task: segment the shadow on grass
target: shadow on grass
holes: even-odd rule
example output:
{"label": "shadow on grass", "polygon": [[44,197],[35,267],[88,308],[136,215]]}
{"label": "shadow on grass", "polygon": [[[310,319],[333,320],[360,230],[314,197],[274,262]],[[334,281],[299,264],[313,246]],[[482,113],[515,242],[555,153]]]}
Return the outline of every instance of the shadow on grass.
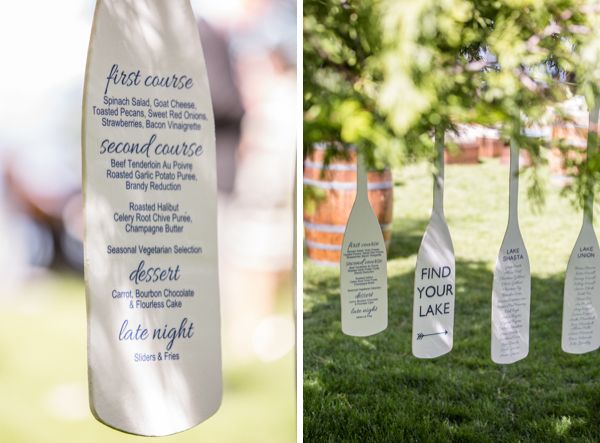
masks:
{"label": "shadow on grass", "polygon": [[[321,273],[316,267],[305,274],[304,353],[304,433],[306,441],[316,442],[483,441],[600,441],[600,353],[577,356],[562,353],[560,346],[563,276],[557,275],[546,278],[532,277],[532,294],[529,357],[515,364],[504,366],[494,364],[490,359],[492,271],[481,262],[457,260],[456,275],[455,341],[452,353],[434,360],[418,360],[411,355],[412,296],[414,277],[412,268],[389,278],[389,325],[386,331],[372,337],[356,338],[341,333],[338,273]],[[415,254],[419,243],[409,237],[394,244],[393,250]]]}
{"label": "shadow on grass", "polygon": [[388,260],[392,260],[396,258],[405,258],[417,254],[424,234],[427,226],[428,220],[418,219],[419,220],[394,219],[393,233],[388,254]]}

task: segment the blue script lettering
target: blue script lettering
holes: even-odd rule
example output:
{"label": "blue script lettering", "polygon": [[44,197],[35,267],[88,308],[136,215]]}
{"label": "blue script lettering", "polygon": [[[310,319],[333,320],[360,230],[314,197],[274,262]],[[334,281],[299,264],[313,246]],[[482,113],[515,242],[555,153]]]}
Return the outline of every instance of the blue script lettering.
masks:
{"label": "blue script lettering", "polygon": [[[187,317],[181,320],[179,326],[173,327],[166,324],[162,327],[155,328],[154,327],[151,340],[168,340],[167,343],[166,350],[170,351],[175,343],[176,339],[189,339],[193,337],[194,333],[194,323],[188,321]],[[119,331],[118,338],[119,341],[142,341],[146,340],[150,337],[148,329],[144,327],[140,323],[134,328],[129,326],[129,322],[126,318],[122,323]]]}
{"label": "blue script lettering", "polygon": [[136,268],[130,273],[129,280],[134,282],[136,285],[140,283],[150,283],[160,281],[176,281],[180,279],[180,266],[178,265],[174,268],[170,267],[164,268],[158,266],[145,268],[145,261],[141,260]]}
{"label": "blue script lettering", "polygon": [[111,141],[110,139],[103,139],[100,146],[100,154],[141,154],[149,157],[150,148],[157,138],[156,134],[152,134],[148,142],[144,143],[134,142]]}
{"label": "blue script lettering", "polygon": [[144,85],[148,87],[159,87],[170,88],[179,90],[184,89],[191,89],[193,86],[193,78],[183,75],[171,74],[166,76],[148,75],[144,81]]}
{"label": "blue script lettering", "polygon": [[100,154],[124,154],[143,155],[149,158],[151,153],[157,156],[166,156],[170,155],[184,157],[200,157],[204,152],[202,144],[194,142],[182,142],[177,144],[157,143],[157,134],[152,134],[149,140],[145,143],[124,141],[115,141],[108,139],[101,140],[100,149]]}
{"label": "blue script lettering", "polygon": [[[168,88],[177,90],[190,89],[194,86],[193,78],[184,74],[174,74],[160,75],[149,74],[144,78],[143,85],[147,87],[158,88]],[[113,64],[106,78],[106,82],[104,94],[105,96],[108,92],[110,84],[121,85],[127,87],[139,86],[142,82],[141,79],[142,75],[140,69],[130,72],[120,69],[118,64]]]}
{"label": "blue script lettering", "polygon": [[139,68],[137,71],[129,72],[119,70],[119,64],[113,64],[109,73],[105,80],[107,80],[104,93],[106,95],[108,91],[111,82],[116,85],[120,84],[127,87],[135,86],[139,85],[141,80],[140,78],[141,74]]}
{"label": "blue script lettering", "polygon": [[174,327],[169,327],[166,325],[162,328],[158,328],[154,329],[153,335],[153,339],[158,339],[169,340],[167,344],[166,350],[170,351],[176,339],[181,338],[191,338],[194,333],[194,325],[192,321],[187,326],[188,320],[187,318],[183,318],[178,328]]}
{"label": "blue script lettering", "polygon": [[142,327],[140,323],[135,330],[129,327],[129,323],[127,319],[123,321],[120,329],[118,337],[119,341],[127,341],[127,340],[131,341],[146,340],[148,337],[148,330]]}

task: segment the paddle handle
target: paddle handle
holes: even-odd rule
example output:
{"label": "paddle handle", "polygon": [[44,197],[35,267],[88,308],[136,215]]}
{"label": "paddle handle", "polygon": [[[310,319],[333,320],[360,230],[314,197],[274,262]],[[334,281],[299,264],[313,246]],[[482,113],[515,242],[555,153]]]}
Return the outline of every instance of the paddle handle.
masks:
{"label": "paddle handle", "polygon": [[[600,97],[595,96],[593,106],[589,114],[589,118],[587,142],[587,160],[588,162],[594,152],[594,151],[598,149],[598,120],[600,109]],[[586,198],[584,209],[584,223],[592,224],[593,218],[593,209],[594,193],[592,187]]]}
{"label": "paddle handle", "polygon": [[366,164],[364,154],[357,150],[357,191],[356,200],[368,200],[368,180]]}
{"label": "paddle handle", "polygon": [[[510,140],[510,165],[509,188],[509,225],[518,225],[518,203],[519,181],[519,145],[514,134]],[[518,135],[520,129],[520,122],[517,121],[515,130]]]}
{"label": "paddle handle", "polygon": [[433,199],[433,210],[442,216],[444,212],[443,205],[444,177],[444,143],[445,129],[438,125],[435,129],[435,133],[436,163],[436,171],[434,174]]}

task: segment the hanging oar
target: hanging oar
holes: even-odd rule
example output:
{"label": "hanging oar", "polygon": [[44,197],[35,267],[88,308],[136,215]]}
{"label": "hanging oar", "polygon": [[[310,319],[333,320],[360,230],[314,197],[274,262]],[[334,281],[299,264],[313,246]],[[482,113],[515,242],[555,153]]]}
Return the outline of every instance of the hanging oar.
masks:
{"label": "hanging oar", "polygon": [[[600,347],[600,322],[598,318],[600,310],[600,253],[597,239],[593,226],[593,187],[589,192],[584,207],[583,224],[568,263],[565,280],[562,331],[562,349],[569,353],[580,354],[596,350]],[[589,115],[589,122],[587,148],[587,161],[592,155],[597,153],[598,143],[598,119],[600,102],[598,96]]]}
{"label": "hanging oar", "polygon": [[387,258],[384,240],[380,224],[368,200],[367,171],[362,153],[357,153],[357,188],[356,197],[345,230],[342,247],[340,277],[342,330],[345,334],[353,336],[369,336],[380,332],[386,329],[388,320],[387,265]]}
{"label": "hanging oar", "polygon": [[418,358],[434,358],[447,353],[453,348],[453,333],[455,294],[455,263],[454,252],[449,230],[444,216],[443,203],[444,175],[444,129],[438,126],[435,133],[435,143],[437,154],[437,170],[434,176],[433,199],[433,207],[431,217],[420,246],[417,259],[415,277],[413,314],[412,347],[412,353]]}
{"label": "hanging oar", "polygon": [[85,206],[85,273],[88,316],[88,355],[90,406],[95,417],[109,426],[132,434],[160,436],[183,431],[207,419],[219,408],[222,392],[217,242],[216,179],[214,120],[204,60],[196,22],[188,0],[97,0],[88,54],[83,109],[83,186]]}
{"label": "hanging oar", "polygon": [[[507,229],[498,255],[494,274],[492,300],[492,329],[491,350],[492,360],[499,364],[507,364],[515,362],[527,356],[529,348],[530,290],[531,282],[529,260],[519,227],[518,218],[519,149],[517,138],[512,136],[510,144],[509,208],[509,217]],[[514,130],[519,131],[519,122]]]}

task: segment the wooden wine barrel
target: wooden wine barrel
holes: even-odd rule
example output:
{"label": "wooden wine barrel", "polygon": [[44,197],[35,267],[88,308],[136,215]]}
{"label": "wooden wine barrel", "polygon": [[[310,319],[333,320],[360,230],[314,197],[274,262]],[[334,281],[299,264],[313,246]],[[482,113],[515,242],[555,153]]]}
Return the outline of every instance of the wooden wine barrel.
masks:
{"label": "wooden wine barrel", "polygon": [[[333,159],[329,165],[324,166],[325,148],[319,145],[315,147],[314,152],[304,161],[304,185],[314,187],[325,193],[325,198],[317,202],[316,209],[311,212],[305,207],[304,217],[305,243],[309,260],[322,265],[333,266],[339,266],[343,237],[346,225],[356,194],[356,151],[350,151],[347,159]],[[392,232],[393,202],[393,186],[392,175],[389,169],[381,171],[368,171],[368,195],[369,201],[380,223],[386,246],[389,250]]]}
{"label": "wooden wine barrel", "polygon": [[458,142],[457,145],[456,150],[450,150],[446,149],[444,155],[446,164],[475,164],[479,163],[479,143],[475,141],[467,141],[463,142]]}

